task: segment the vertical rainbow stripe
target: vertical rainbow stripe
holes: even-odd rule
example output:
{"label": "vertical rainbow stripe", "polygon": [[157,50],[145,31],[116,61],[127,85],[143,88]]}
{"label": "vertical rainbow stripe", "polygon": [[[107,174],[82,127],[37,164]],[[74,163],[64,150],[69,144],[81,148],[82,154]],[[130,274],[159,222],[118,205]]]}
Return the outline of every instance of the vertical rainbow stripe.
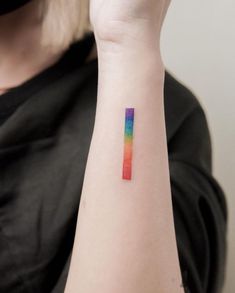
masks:
{"label": "vertical rainbow stripe", "polygon": [[125,122],[124,141],[124,149],[123,166],[122,179],[131,180],[132,170],[132,154],[133,138],[133,134],[134,114],[134,108],[126,108],[125,111]]}

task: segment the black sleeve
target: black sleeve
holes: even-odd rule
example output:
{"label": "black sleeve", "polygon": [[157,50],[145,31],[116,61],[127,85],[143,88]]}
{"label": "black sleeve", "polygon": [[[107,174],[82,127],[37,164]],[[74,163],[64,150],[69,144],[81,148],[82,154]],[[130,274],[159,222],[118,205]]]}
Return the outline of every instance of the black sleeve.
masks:
{"label": "black sleeve", "polygon": [[[177,107],[184,110],[180,122],[168,138],[168,148],[174,218],[178,250],[182,276],[185,292],[200,293],[216,293],[221,292],[224,280],[226,257],[227,208],[224,193],[215,179],[212,174],[211,153],[211,144],[207,121],[203,110],[200,104],[196,101],[194,97],[191,101],[191,108],[185,111],[185,103]],[[172,125],[172,114],[167,121]],[[169,132],[171,132],[171,126],[167,125]],[[174,103],[178,103],[175,99]]]}

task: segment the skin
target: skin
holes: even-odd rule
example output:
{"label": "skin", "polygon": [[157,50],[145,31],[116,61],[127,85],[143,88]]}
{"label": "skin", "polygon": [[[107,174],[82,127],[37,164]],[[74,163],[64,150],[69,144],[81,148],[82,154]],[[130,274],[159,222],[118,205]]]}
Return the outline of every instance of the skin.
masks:
{"label": "skin", "polygon": [[[72,257],[65,293],[173,293],[183,293],[175,235],[169,174],[163,98],[164,70],[160,49],[160,35],[163,21],[169,5],[169,1],[159,0],[91,0],[90,15],[96,39],[99,68],[97,107],[95,123],[85,174]],[[63,52],[52,53],[45,52],[38,41],[40,33],[41,20],[36,17],[37,5],[35,1],[8,16],[0,17],[0,56],[4,56],[0,61],[0,88],[18,85],[55,62]],[[125,107],[135,107],[133,165],[133,177],[130,182],[121,179],[123,153],[124,123],[124,111]],[[96,55],[94,50],[88,60]]]}
{"label": "skin", "polygon": [[[177,251],[173,217],[166,138],[163,91],[164,85],[164,68],[160,51],[160,32],[169,5],[169,1],[157,0],[91,0],[90,15],[96,38],[99,64],[98,97],[95,124],[86,168],[71,264],[65,292],[70,293],[80,292],[87,293],[183,293],[183,288]],[[126,107],[135,107],[133,166],[133,177],[131,181],[122,180],[121,173],[122,169],[124,126],[124,111]]]}

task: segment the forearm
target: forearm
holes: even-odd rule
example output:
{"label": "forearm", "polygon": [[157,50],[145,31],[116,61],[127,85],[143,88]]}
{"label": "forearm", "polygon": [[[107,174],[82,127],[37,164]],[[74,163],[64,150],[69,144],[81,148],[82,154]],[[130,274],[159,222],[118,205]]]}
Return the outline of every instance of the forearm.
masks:
{"label": "forearm", "polygon": [[[173,219],[168,164],[163,98],[163,87],[164,71],[160,56],[156,51],[144,47],[139,49],[117,51],[107,56],[99,55],[99,76],[97,109],[94,130],[89,153],[82,193],[72,260],[66,289],[66,293],[131,293],[182,292],[180,271],[177,253]],[[132,180],[122,180],[122,172],[124,137],[124,122],[125,108],[135,108],[132,168]]]}

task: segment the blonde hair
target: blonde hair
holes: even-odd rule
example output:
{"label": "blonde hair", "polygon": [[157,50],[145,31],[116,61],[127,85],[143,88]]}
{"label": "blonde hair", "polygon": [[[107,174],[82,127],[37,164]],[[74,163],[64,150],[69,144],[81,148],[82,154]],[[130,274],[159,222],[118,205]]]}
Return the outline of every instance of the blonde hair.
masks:
{"label": "blonde hair", "polygon": [[87,32],[92,31],[92,29],[89,18],[89,0],[41,0],[42,26],[42,43],[46,46],[52,48],[58,48],[66,49],[69,45],[77,40],[81,39]]}

